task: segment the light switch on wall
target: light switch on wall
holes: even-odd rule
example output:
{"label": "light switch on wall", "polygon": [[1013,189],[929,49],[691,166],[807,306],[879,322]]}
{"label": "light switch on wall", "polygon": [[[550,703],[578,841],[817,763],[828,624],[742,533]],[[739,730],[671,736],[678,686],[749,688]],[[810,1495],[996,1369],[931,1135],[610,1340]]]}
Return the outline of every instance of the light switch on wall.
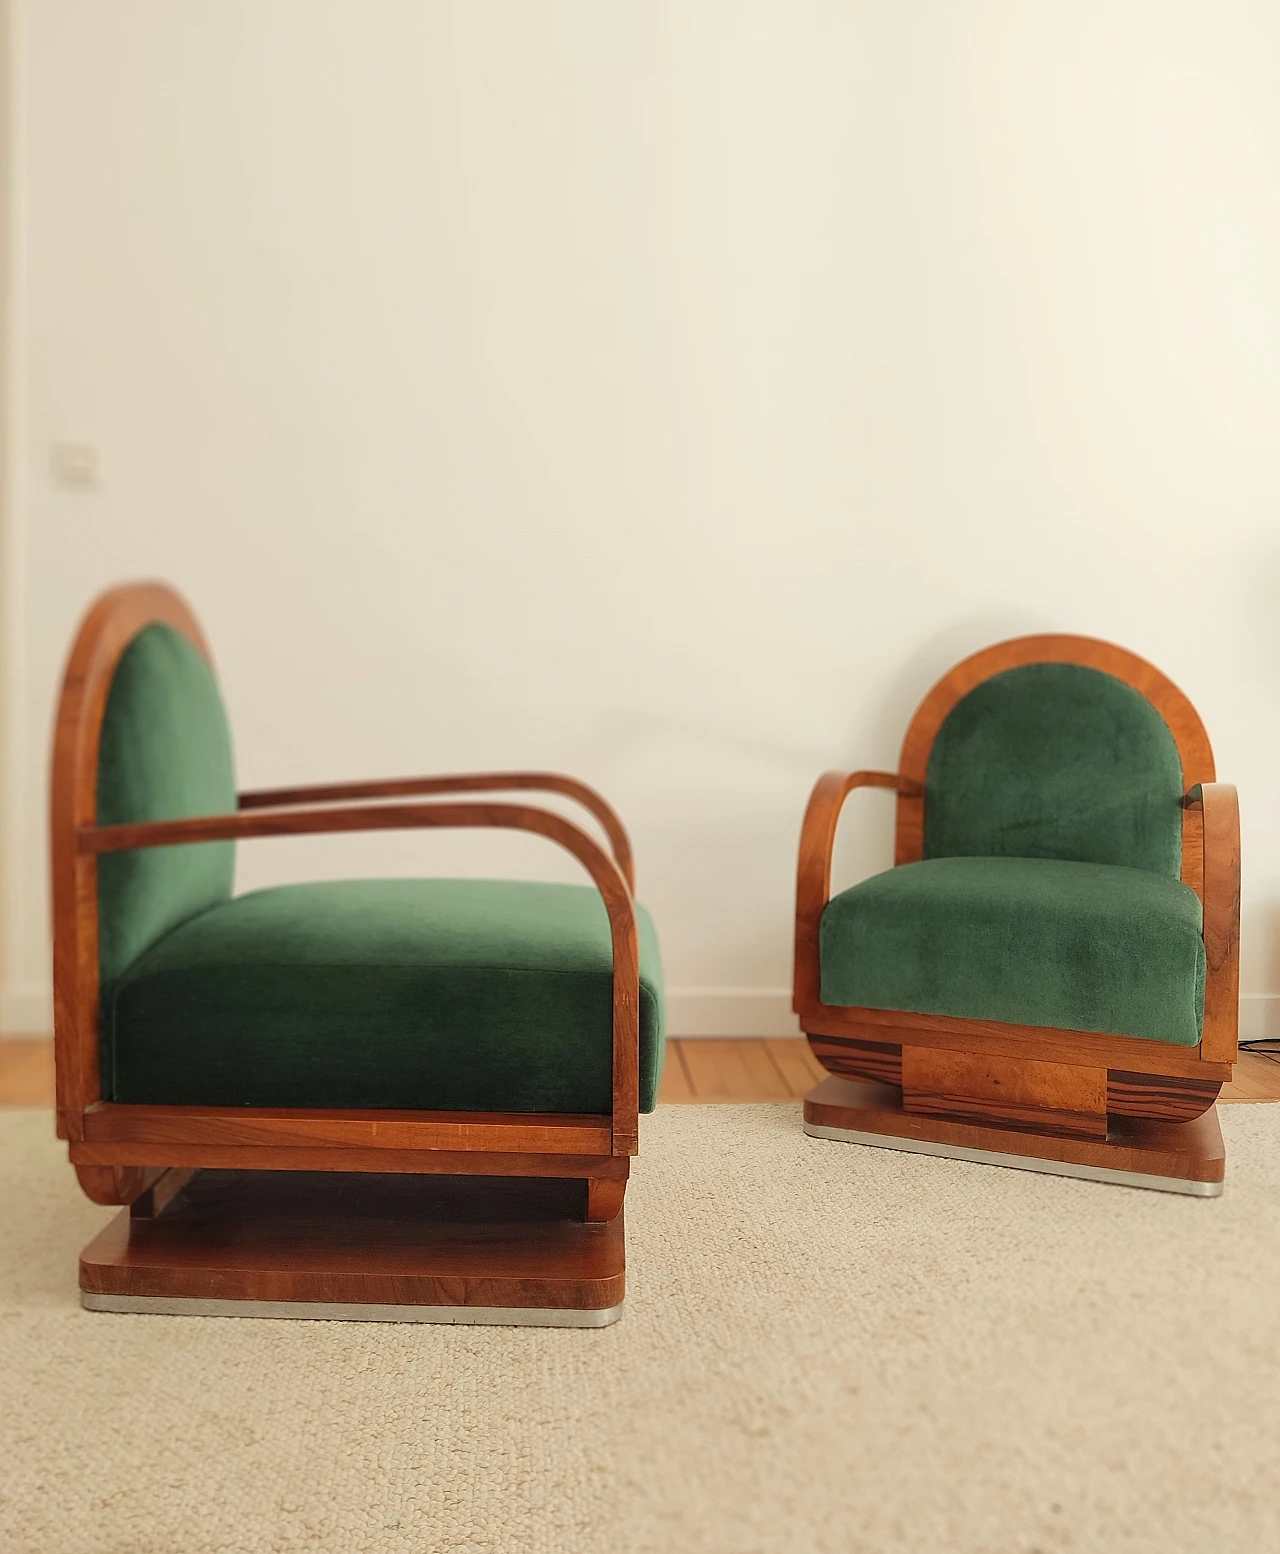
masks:
{"label": "light switch on wall", "polygon": [[50,447],[50,468],[54,485],[69,491],[90,492],[99,490],[102,482],[100,451],[91,444],[74,442],[56,442]]}

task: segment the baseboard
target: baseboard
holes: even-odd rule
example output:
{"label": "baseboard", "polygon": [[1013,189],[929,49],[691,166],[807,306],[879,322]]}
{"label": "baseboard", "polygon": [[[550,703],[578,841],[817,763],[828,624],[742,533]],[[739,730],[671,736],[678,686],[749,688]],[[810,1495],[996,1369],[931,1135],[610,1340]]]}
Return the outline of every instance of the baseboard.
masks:
{"label": "baseboard", "polygon": [[21,984],[0,988],[0,1039],[9,1036],[50,1036],[53,1030],[53,1003],[51,990],[44,984]]}
{"label": "baseboard", "polygon": [[1243,1041],[1280,1038],[1280,994],[1246,994],[1241,996],[1240,1009],[1239,1038]]}
{"label": "baseboard", "polygon": [[685,988],[669,990],[667,996],[667,1033],[674,1038],[794,1037],[802,1034],[792,1008],[791,989],[759,988]]}

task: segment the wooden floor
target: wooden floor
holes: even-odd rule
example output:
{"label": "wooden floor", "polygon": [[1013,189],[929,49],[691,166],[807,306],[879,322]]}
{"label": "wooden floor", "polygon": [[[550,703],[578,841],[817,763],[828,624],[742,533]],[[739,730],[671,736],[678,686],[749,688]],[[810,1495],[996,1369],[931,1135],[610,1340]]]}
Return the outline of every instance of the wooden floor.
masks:
{"label": "wooden floor", "polygon": [[[798,1101],[826,1074],[803,1039],[677,1039],[669,1042],[659,1100],[668,1103],[758,1103]],[[51,1106],[53,1097],[53,1043],[46,1039],[0,1039],[0,1106]],[[1280,1054],[1241,1053],[1233,1082],[1223,1088],[1220,1099],[1227,1102],[1280,1101]]]}
{"label": "wooden floor", "polygon": [[52,1106],[54,1091],[53,1044],[51,1040],[35,1038],[0,1038],[0,1105],[29,1107]]}
{"label": "wooden floor", "polygon": [[660,1102],[780,1102],[801,1100],[826,1074],[803,1039],[686,1039],[669,1040],[659,1096]]}

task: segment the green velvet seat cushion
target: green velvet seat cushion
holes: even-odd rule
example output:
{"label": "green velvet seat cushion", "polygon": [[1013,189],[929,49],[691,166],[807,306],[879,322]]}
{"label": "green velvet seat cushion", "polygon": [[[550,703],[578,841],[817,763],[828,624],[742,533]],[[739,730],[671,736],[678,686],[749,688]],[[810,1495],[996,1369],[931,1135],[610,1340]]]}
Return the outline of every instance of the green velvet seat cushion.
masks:
{"label": "green velvet seat cushion", "polygon": [[1198,1043],[1203,1014],[1205,961],[1200,902],[1192,889],[1171,878],[1138,869],[1060,860],[952,856],[899,866],[844,891],[828,902],[820,926],[821,987],[823,1002],[1124,1035],[1188,1046]]}
{"label": "green velvet seat cushion", "polygon": [[1114,676],[1077,664],[1035,663],[1002,672],[974,687],[949,713],[934,742],[926,774],[924,857],[996,855],[1025,858],[1054,858],[1146,869],[1177,880],[1181,871],[1183,773],[1176,743],[1163,718],[1143,695]]}
{"label": "green velvet seat cushion", "polygon": [[[101,825],[145,822],[236,811],[237,800],[230,734],[217,684],[201,652],[184,636],[164,624],[152,624],[136,635],[117,663],[105,709],[98,756],[95,815]],[[98,863],[100,976],[104,1002],[127,966],[176,925],[231,897],[236,844],[227,842],[142,850],[101,856]]]}
{"label": "green velvet seat cushion", "polygon": [[[256,891],[218,905],[171,931],[121,977],[104,1024],[104,1076],[111,1099],[135,1103],[608,1113],[611,1109],[612,1037],[612,953],[607,913],[594,887],[482,880],[398,879],[299,884]],[[636,906],[641,959],[640,1088],[642,1110],[654,1108],[663,1052],[663,993],[657,941],[649,915]]]}

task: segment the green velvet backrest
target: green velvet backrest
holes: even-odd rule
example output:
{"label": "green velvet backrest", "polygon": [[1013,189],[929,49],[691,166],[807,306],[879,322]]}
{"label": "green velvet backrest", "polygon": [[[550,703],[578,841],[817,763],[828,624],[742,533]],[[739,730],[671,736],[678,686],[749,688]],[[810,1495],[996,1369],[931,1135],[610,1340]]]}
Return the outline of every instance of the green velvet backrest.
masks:
{"label": "green velvet backrest", "polygon": [[[230,733],[217,683],[199,649],[169,625],[151,624],[134,637],[118,663],[107,699],[98,756],[96,810],[98,824],[109,825],[230,812],[237,808]],[[220,842],[102,855],[98,865],[100,984],[106,999],[121,973],[170,929],[232,895],[235,843]]]}
{"label": "green velvet backrest", "polygon": [[1037,663],[1006,670],[978,685],[955,705],[940,728],[931,752],[926,775],[924,857],[999,856],[1061,859],[1126,866],[1180,878],[1183,777],[1179,753],[1169,726],[1146,698],[1116,677],[1078,664]]}

